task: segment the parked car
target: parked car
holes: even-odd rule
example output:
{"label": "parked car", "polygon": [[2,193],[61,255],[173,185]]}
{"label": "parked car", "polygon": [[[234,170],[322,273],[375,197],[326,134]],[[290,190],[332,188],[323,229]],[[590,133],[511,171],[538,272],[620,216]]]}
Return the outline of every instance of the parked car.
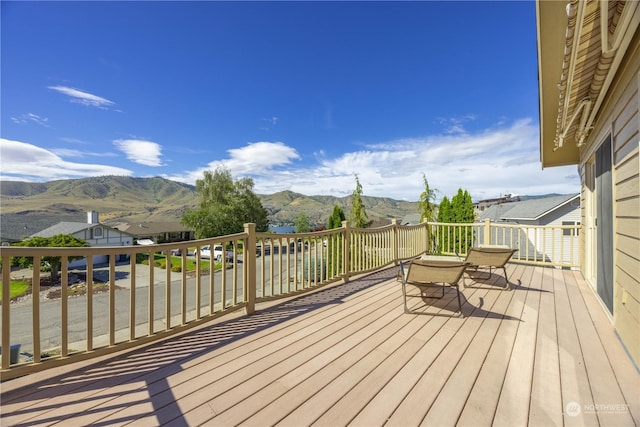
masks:
{"label": "parked car", "polygon": [[[233,251],[225,251],[222,245],[214,245],[213,250],[213,259],[217,261],[221,261],[224,253],[225,255],[226,262],[233,262]],[[206,245],[201,247],[200,252],[200,257],[203,259],[211,259],[211,245]]]}

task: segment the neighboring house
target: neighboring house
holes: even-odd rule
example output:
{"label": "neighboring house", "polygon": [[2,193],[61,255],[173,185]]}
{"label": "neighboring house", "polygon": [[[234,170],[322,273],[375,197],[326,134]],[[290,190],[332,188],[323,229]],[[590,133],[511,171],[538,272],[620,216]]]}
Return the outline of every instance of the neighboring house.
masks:
{"label": "neighboring house", "polygon": [[401,222],[401,225],[417,225],[421,223],[420,218],[421,220],[421,214],[417,213],[419,214],[409,214],[404,217]]}
{"label": "neighboring house", "polygon": [[[32,235],[29,237],[50,237],[60,234],[70,234],[77,238],[84,240],[92,247],[101,246],[128,246],[133,245],[133,236],[128,233],[120,231],[100,223],[98,212],[91,211],[87,213],[87,222],[61,222]],[[93,257],[93,265],[109,262],[108,255],[99,255]],[[85,266],[87,262],[86,259],[72,261],[68,264],[70,268],[75,268]]]}
{"label": "neighboring house", "polygon": [[130,234],[134,236],[136,241],[151,241],[154,243],[161,243],[185,241],[195,239],[194,232],[188,228],[184,226],[179,222],[120,222],[116,224],[112,224],[113,228]]}
{"label": "neighboring house", "polygon": [[474,207],[477,212],[483,212],[491,206],[504,203],[520,201],[520,196],[513,196],[510,194],[506,194],[505,196],[498,198],[489,199],[481,200],[474,204]]}
{"label": "neighboring house", "polygon": [[78,222],[83,221],[86,217],[86,213],[82,214],[54,215],[36,215],[35,214],[4,214],[0,215],[0,240],[3,245],[7,245],[24,240],[38,231],[43,230],[56,224],[63,221]]}
{"label": "neighboring house", "polygon": [[[493,205],[480,214],[479,221],[484,221],[488,219],[493,222],[533,226],[526,230],[526,235],[511,245],[520,249],[520,256],[524,257],[529,253],[531,258],[542,254],[546,259],[556,262],[566,262],[579,257],[579,233],[569,228],[563,230],[562,234],[556,231],[552,236],[553,230],[541,230],[538,226],[574,226],[580,224],[580,194],[561,195]],[[543,241],[553,242],[551,246],[545,249],[545,253],[533,254],[534,248],[544,248]]]}
{"label": "neighboring house", "polygon": [[640,119],[639,109],[640,97],[640,1],[576,1],[562,2],[537,0],[536,4],[540,119],[540,148],[542,167],[576,165],[581,181],[581,264],[582,273],[610,315],[613,325],[636,365],[640,365],[640,163],[639,157]]}

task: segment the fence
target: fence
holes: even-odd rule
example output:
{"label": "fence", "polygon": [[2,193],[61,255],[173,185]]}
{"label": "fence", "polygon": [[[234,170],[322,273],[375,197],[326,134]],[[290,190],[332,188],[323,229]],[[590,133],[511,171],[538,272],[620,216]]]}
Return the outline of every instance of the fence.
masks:
{"label": "fence", "polygon": [[[10,286],[2,286],[1,349],[21,347],[21,357],[16,361],[9,351],[2,351],[0,379],[7,379],[55,366],[103,355],[164,338],[241,309],[250,314],[256,310],[256,304],[309,291],[339,281],[348,281],[352,276],[376,270],[425,253],[465,254],[469,247],[484,244],[507,245],[518,249],[513,261],[560,267],[577,267],[577,246],[572,243],[579,230],[576,226],[548,227],[524,227],[489,223],[475,224],[424,223],[417,225],[399,225],[394,221],[389,226],[373,229],[350,228],[345,221],[340,229],[298,234],[256,233],[254,224],[247,224],[243,233],[193,241],[140,246],[71,248],[1,247],[2,284],[12,281],[11,257],[33,257],[33,265],[39,265],[44,257],[57,257],[61,260],[60,285],[45,290],[45,279],[37,267],[25,278],[33,287],[30,303],[10,304]],[[94,266],[90,261],[84,269],[69,269],[69,258],[80,256],[90,260],[99,255],[108,255],[108,265]],[[219,245],[226,249],[218,259],[204,259],[201,247]],[[55,294],[55,298],[45,298],[46,292]]]}

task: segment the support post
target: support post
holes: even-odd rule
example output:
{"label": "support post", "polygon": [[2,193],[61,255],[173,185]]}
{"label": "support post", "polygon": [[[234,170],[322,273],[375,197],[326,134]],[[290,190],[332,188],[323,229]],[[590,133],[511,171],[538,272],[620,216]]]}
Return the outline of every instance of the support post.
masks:
{"label": "support post", "polygon": [[255,312],[256,294],[256,223],[246,223],[244,226],[247,237],[244,250],[243,261],[245,282],[246,308],[246,314],[250,315]]}

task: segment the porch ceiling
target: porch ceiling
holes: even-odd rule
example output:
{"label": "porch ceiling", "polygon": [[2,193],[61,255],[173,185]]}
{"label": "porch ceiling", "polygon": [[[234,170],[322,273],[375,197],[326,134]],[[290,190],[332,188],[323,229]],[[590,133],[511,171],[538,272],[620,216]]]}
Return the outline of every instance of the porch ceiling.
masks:
{"label": "porch ceiling", "polygon": [[[580,159],[580,147],[584,144],[605,96],[630,40],[638,26],[640,10],[636,1],[596,0],[562,2],[537,0],[537,13],[540,121],[541,130],[540,139],[541,160],[543,167],[577,164]],[[606,28],[602,24],[604,19]]]}

